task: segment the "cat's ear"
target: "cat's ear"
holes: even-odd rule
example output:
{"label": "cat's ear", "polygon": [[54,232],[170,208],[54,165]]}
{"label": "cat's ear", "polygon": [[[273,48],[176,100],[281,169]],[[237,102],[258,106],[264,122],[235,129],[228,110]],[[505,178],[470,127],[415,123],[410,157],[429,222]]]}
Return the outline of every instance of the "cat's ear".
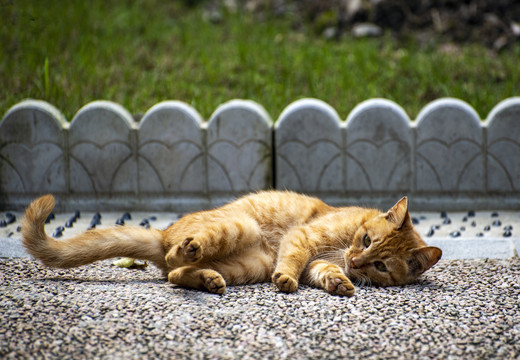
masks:
{"label": "cat's ear", "polygon": [[411,275],[417,276],[429,269],[438,262],[442,255],[442,250],[439,248],[431,246],[422,247],[410,250],[411,256],[408,261],[409,271]]}
{"label": "cat's ear", "polygon": [[405,224],[407,220],[410,221],[408,213],[408,200],[406,196],[401,199],[386,213],[385,212],[385,217],[387,220],[395,225],[398,230]]}

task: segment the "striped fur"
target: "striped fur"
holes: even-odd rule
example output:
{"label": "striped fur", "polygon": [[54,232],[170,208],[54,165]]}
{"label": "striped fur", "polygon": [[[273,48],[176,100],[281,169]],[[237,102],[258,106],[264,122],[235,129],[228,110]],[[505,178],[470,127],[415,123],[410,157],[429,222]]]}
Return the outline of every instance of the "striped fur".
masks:
{"label": "striped fur", "polygon": [[428,247],[413,228],[408,212],[407,199],[403,198],[386,213],[373,209],[350,207],[339,208],[328,206],[319,199],[291,192],[265,191],[243,197],[218,209],[194,213],[184,217],[164,231],[134,227],[118,227],[88,231],[76,237],[64,240],[55,240],[45,234],[44,222],[54,206],[54,198],[50,195],[43,196],[29,205],[22,226],[23,242],[29,253],[48,266],[66,268],[80,266],[104,259],[121,256],[149,260],[161,269],[172,283],[187,287],[222,294],[226,286],[271,281],[282,291],[295,292],[300,282],[325,289],[330,293],[348,296],[354,295],[353,282],[385,286],[406,284],[412,281],[438,261],[442,253],[438,248]]}

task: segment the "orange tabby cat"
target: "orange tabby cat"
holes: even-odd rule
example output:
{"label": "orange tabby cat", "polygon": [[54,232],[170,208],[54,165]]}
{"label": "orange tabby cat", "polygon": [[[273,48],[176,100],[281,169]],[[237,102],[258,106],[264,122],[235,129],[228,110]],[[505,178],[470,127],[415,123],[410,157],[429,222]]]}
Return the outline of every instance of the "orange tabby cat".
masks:
{"label": "orange tabby cat", "polygon": [[218,209],[194,213],[186,216],[165,230],[161,230],[122,226],[105,229],[93,229],[73,238],[58,241],[46,235],[43,224],[55,205],[52,195],[43,196],[29,205],[22,226],[23,242],[29,253],[49,266],[65,268],[74,267],[118,256],[149,260],[161,269],[171,283],[220,294],[224,292],[226,286],[271,281],[283,292],[296,292],[299,282],[322,288],[333,294],[352,296],[355,290],[352,282],[385,286],[407,284],[438,262],[442,253],[439,248],[427,246],[414,229],[409,215],[407,197],[403,198],[386,213],[373,209],[354,207],[335,208],[327,205],[319,199],[291,192],[265,191],[243,197]]}

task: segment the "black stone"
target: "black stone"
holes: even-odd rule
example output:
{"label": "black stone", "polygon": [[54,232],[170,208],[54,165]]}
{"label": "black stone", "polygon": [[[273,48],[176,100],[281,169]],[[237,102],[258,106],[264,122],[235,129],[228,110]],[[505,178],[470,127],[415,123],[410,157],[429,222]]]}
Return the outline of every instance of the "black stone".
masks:
{"label": "black stone", "polygon": [[497,212],[493,212],[491,215],[491,217],[498,217],[499,215],[499,213]]}
{"label": "black stone", "polygon": [[93,217],[91,221],[88,229],[92,229],[96,227],[96,226],[101,224],[101,223],[100,219]]}
{"label": "black stone", "polygon": [[147,219],[150,221],[156,221],[157,219],[157,217],[156,216],[152,216]]}
{"label": "black stone", "polygon": [[132,219],[131,214],[129,212],[125,212],[125,214],[124,212],[121,218],[122,220],[127,221]]}
{"label": "black stone", "polygon": [[494,221],[493,221],[492,225],[495,226],[501,226],[502,224],[500,220],[496,220]]}
{"label": "black stone", "polygon": [[98,213],[97,213],[93,215],[90,225],[94,227],[101,224],[101,215]]}
{"label": "black stone", "polygon": [[62,236],[63,235],[64,227],[62,226],[60,226],[56,228],[53,234],[54,239],[55,238],[58,238]]}
{"label": "black stone", "polygon": [[447,212],[445,211],[441,211],[441,218],[446,218],[447,216]]}
{"label": "black stone", "polygon": [[491,227],[488,225],[484,227],[484,231],[490,231]]}
{"label": "black stone", "polygon": [[503,233],[503,237],[510,237],[512,235],[511,231],[507,230]]}
{"label": "black stone", "polygon": [[121,225],[121,226],[125,225],[125,220],[122,218],[118,218],[115,223],[117,225]]}
{"label": "black stone", "polygon": [[469,216],[467,217],[475,217],[475,215],[476,215],[474,210],[469,210],[467,215]]}
{"label": "black stone", "polygon": [[16,216],[13,214],[9,212],[8,212],[5,214],[6,222],[8,225],[14,223],[16,220]]}
{"label": "black stone", "polygon": [[427,237],[430,237],[434,235],[435,231],[433,227],[431,228],[430,229],[427,234]]}
{"label": "black stone", "polygon": [[450,233],[450,236],[453,237],[457,237],[461,236],[461,233],[458,231],[454,231]]}
{"label": "black stone", "polygon": [[76,210],[74,213],[74,217],[77,219],[79,219],[81,216],[81,214],[79,210]]}
{"label": "black stone", "polygon": [[419,220],[418,218],[414,217],[412,217],[412,224],[417,225],[418,225],[420,221]]}
{"label": "black stone", "polygon": [[476,227],[477,224],[474,220],[471,224],[472,227]]}
{"label": "black stone", "polygon": [[55,219],[55,215],[52,211],[48,216],[45,222],[47,224],[48,224],[53,220]]}
{"label": "black stone", "polygon": [[468,218],[469,217],[464,216],[462,220],[463,222],[467,222]]}
{"label": "black stone", "polygon": [[480,232],[475,235],[478,237],[482,237],[485,235],[481,232]]}
{"label": "black stone", "polygon": [[66,221],[65,226],[65,227],[69,228],[73,227],[73,225],[76,221],[77,220],[75,216],[74,216],[70,218]]}
{"label": "black stone", "polygon": [[451,219],[447,217],[446,217],[443,222],[444,226],[445,225],[451,224]]}
{"label": "black stone", "polygon": [[21,232],[22,229],[20,225],[16,228],[17,233],[18,232]]}
{"label": "black stone", "polygon": [[144,219],[138,224],[141,226],[146,227],[147,224],[149,227],[149,221],[148,219]]}
{"label": "black stone", "polygon": [[506,225],[504,228],[504,230],[509,231],[510,231],[514,228],[513,227],[512,225]]}

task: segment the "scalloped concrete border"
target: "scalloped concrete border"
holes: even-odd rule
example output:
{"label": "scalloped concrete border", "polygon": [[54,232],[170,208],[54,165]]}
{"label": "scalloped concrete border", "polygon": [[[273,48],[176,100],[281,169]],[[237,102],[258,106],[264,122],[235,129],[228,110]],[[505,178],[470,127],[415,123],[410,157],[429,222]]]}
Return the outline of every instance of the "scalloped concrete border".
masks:
{"label": "scalloped concrete border", "polygon": [[449,98],[435,100],[424,107],[415,121],[411,121],[403,108],[387,99],[371,99],[357,105],[343,122],[331,105],[317,99],[302,99],[289,104],[279,117],[275,126],[263,106],[251,101],[233,100],[218,107],[206,124],[195,109],[180,101],[165,101],[150,108],[138,124],[121,105],[106,101],[94,101],[80,109],[69,125],[57,108],[43,101],[25,100],[8,110],[0,123],[0,208],[21,209],[33,198],[43,193],[51,192],[58,196],[58,209],[94,209],[117,210],[130,207],[144,209],[186,211],[216,206],[240,194],[267,188],[289,189],[317,195],[334,204],[357,204],[384,207],[392,205],[398,197],[409,194],[413,210],[520,209],[520,96],[497,103],[484,122],[471,106],[461,100]]}

